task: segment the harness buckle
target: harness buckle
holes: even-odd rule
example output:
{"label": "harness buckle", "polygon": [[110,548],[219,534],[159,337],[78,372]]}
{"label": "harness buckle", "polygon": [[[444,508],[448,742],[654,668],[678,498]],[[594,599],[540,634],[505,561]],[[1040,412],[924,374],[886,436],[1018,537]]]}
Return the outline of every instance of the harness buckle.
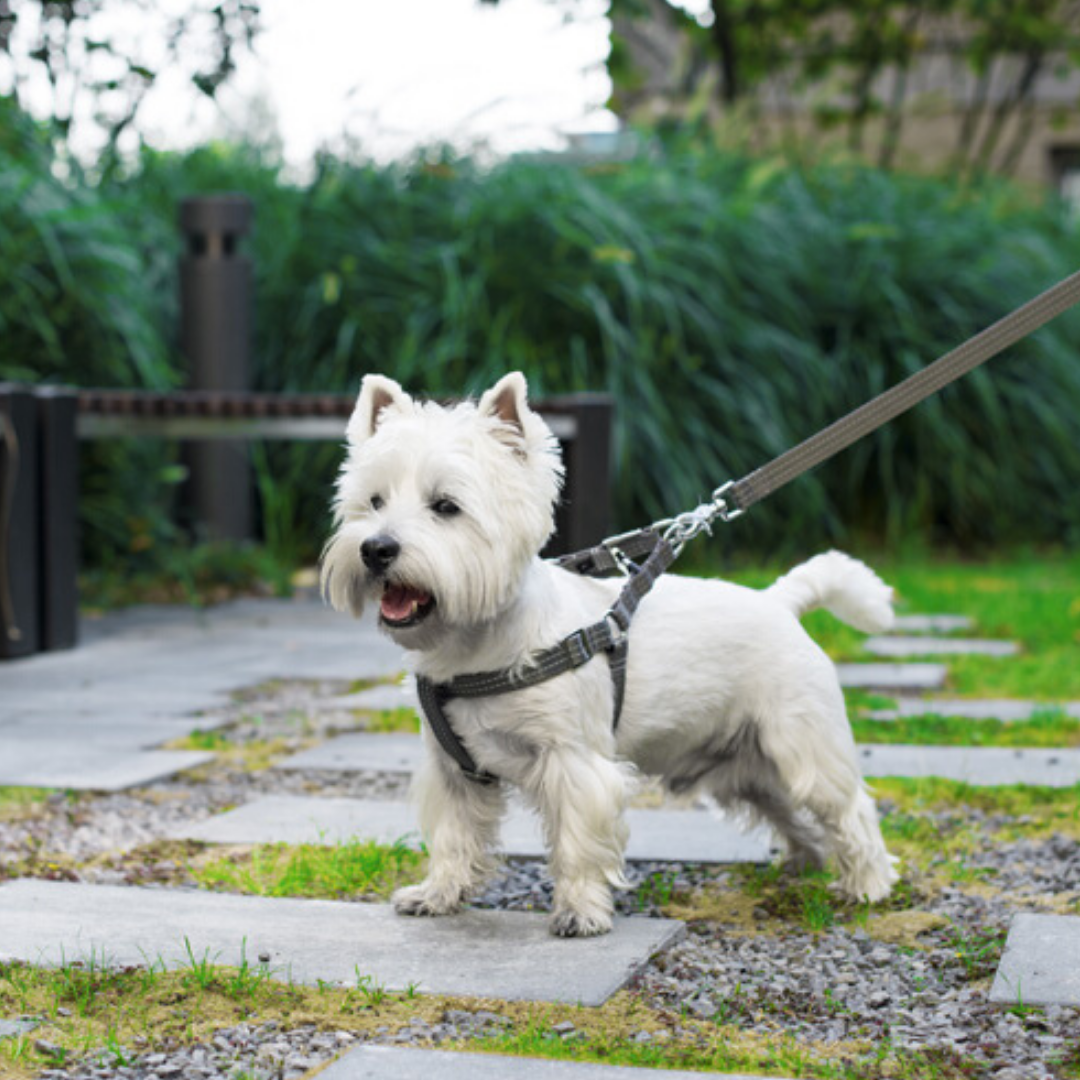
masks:
{"label": "harness buckle", "polygon": [[563,638],[563,644],[569,654],[572,664],[576,667],[584,665],[595,655],[595,650],[584,629],[582,628]]}

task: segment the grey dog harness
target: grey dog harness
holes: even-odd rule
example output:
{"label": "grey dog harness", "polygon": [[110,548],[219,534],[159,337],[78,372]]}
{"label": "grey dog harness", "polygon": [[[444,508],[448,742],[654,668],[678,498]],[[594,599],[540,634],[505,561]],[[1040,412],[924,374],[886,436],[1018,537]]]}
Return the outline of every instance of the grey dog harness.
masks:
{"label": "grey dog harness", "polygon": [[[479,768],[446,717],[444,706],[449,699],[494,696],[528,688],[578,668],[602,652],[608,656],[614,690],[613,729],[617,727],[624,700],[630,624],[640,602],[675,558],[673,547],[658,533],[647,529],[621,539],[618,547],[603,545],[559,558],[555,563],[564,569],[588,576],[601,576],[620,569],[628,573],[628,579],[615,602],[599,621],[573,632],[555,645],[533,656],[522,669],[462,675],[444,683],[437,683],[418,675],[417,690],[426,720],[444,751],[455,761],[469,780],[488,785],[499,782],[496,776]],[[632,560],[648,555],[639,567]]]}

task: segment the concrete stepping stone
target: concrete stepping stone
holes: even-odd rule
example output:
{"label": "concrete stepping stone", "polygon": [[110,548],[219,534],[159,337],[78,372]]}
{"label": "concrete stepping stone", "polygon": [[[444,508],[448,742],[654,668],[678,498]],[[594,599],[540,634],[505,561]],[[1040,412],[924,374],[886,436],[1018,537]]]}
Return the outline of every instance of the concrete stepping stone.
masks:
{"label": "concrete stepping stone", "polygon": [[419,702],[413,682],[410,680],[404,684],[381,684],[353,694],[326,699],[317,703],[320,707],[374,711],[385,711],[403,708],[419,709]]}
{"label": "concrete stepping stone", "polygon": [[894,631],[905,633],[945,633],[966,631],[973,628],[973,620],[966,616],[950,614],[910,614],[895,616],[893,627]]}
{"label": "concrete stepping stone", "polygon": [[339,736],[276,763],[274,768],[289,770],[324,770],[328,771],[414,773],[422,760],[423,749],[421,737],[414,733],[382,733],[354,732]]}
{"label": "concrete stepping stone", "polygon": [[1021,784],[1060,787],[1080,784],[1080,749],[1060,749],[987,747],[891,745],[868,744],[858,746],[861,770],[866,777],[937,777],[982,786]]}
{"label": "concrete stepping stone", "polygon": [[[419,834],[414,807],[406,803],[338,798],[312,798],[276,796],[261,799],[200,823],[173,830],[173,838],[225,844],[284,843],[314,843],[333,844],[356,838],[392,843],[402,839],[419,845]],[[638,861],[665,861],[695,863],[767,863],[770,858],[770,833],[762,828],[745,833],[729,818],[710,811],[630,809],[626,816],[631,832],[626,858]],[[522,806],[512,807],[502,827],[502,851],[514,857],[543,857],[546,853],[538,818]]]}
{"label": "concrete stepping stone", "polygon": [[29,1033],[39,1026],[39,1021],[21,1019],[15,1020],[8,1020],[0,1019],[0,1040],[7,1038],[15,1038]]}
{"label": "concrete stepping stone", "polygon": [[1008,641],[958,638],[941,638],[925,636],[877,636],[868,638],[864,644],[866,651],[873,655],[896,658],[935,655],[976,655],[1000,657],[1017,655],[1020,651],[1017,643]]}
{"label": "concrete stepping stone", "polygon": [[[419,1077],[429,1080],[591,1080],[700,1080],[704,1074],[698,1071],[671,1070],[528,1058],[516,1056],[433,1050],[421,1050],[381,1046],[362,1046],[348,1053],[319,1073],[320,1080],[413,1080]],[[709,1073],[718,1080],[769,1080],[760,1076]]]}
{"label": "concrete stepping stone", "polygon": [[1071,717],[1080,719],[1080,702],[1049,703],[1012,699],[968,699],[921,698],[899,700],[895,708],[868,711],[865,715],[870,719],[886,721],[931,715],[979,720],[991,719],[1009,722],[1028,720],[1041,713],[1052,711],[1060,711]]}
{"label": "concrete stepping stone", "polygon": [[944,665],[935,663],[899,663],[860,662],[836,664],[841,685],[845,687],[885,692],[904,693],[928,692],[939,690],[944,687],[948,671]]}
{"label": "concrete stepping stone", "polygon": [[123,751],[111,742],[61,741],[51,738],[0,738],[0,785],[99,791],[117,791],[150,783],[212,760],[214,754],[194,751],[136,750]]}
{"label": "concrete stepping stone", "polygon": [[419,992],[600,1005],[624,985],[652,956],[677,941],[686,931],[677,921],[638,917],[618,918],[612,932],[597,938],[561,939],[550,934],[544,914],[473,910],[440,919],[397,916],[390,905],[256,897],[188,890],[97,885],[23,879],[0,885],[0,958],[49,965],[93,958],[111,965],[146,965],[159,960],[174,970],[192,965],[186,941],[195,960],[235,966],[268,954],[270,971],[309,985],[321,981],[352,985],[363,976],[388,989],[418,988]]}
{"label": "concrete stepping stone", "polygon": [[1020,914],[1012,919],[1003,955],[989,995],[990,1001],[1005,1004],[1080,1006],[1080,916]]}

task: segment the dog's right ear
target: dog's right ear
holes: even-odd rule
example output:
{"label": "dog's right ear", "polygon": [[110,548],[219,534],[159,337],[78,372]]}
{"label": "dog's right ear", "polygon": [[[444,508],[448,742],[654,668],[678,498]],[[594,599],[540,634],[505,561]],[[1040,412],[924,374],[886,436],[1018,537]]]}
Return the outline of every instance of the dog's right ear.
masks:
{"label": "dog's right ear", "polygon": [[357,403],[347,426],[347,438],[350,443],[357,444],[365,441],[373,435],[384,410],[388,408],[402,408],[411,405],[412,400],[395,381],[380,375],[366,375],[363,379]]}

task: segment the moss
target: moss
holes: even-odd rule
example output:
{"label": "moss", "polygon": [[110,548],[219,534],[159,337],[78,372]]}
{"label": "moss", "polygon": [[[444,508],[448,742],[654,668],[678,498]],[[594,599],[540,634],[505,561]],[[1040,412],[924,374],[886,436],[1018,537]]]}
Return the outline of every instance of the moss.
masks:
{"label": "moss", "polygon": [[948,926],[950,922],[944,917],[934,913],[922,911],[901,911],[869,916],[864,925],[868,935],[884,943],[914,948],[924,948],[928,946],[918,940],[922,935]]}
{"label": "moss", "polygon": [[52,789],[48,789],[12,786],[0,786],[0,821],[10,821],[32,816],[34,810],[46,802],[56,792]]}

